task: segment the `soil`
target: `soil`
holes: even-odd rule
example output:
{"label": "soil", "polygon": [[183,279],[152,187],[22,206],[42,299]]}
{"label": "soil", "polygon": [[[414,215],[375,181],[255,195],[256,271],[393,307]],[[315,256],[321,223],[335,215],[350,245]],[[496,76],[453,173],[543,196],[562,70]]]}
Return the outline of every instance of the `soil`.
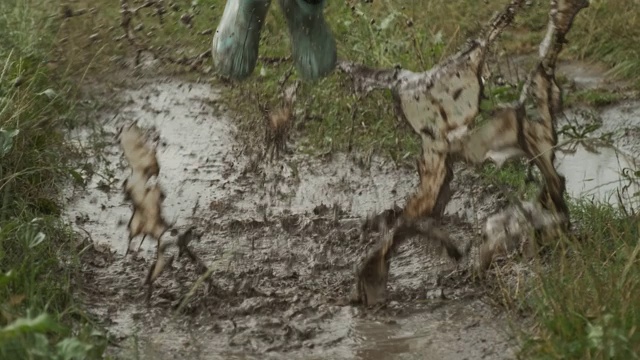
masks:
{"label": "soil", "polygon": [[[95,173],[83,188],[69,188],[67,214],[90,244],[83,256],[83,282],[77,290],[92,315],[101,320],[113,338],[109,353],[120,358],[163,359],[258,359],[273,358],[303,359],[514,359],[518,345],[507,314],[495,303],[497,291],[466,276],[474,253],[456,264],[432,248],[427,240],[415,239],[402,245],[393,259],[389,281],[389,299],[385,305],[369,309],[347,303],[355,278],[355,267],[376,239],[360,239],[360,223],[366,216],[403,204],[417,184],[417,173],[379,157],[337,153],[316,159],[293,152],[271,163],[259,159],[239,139],[233,115],[226,111],[218,90],[204,83],[190,83],[175,79],[147,79],[125,84],[119,91],[122,105],[104,113],[97,120],[100,132],[80,128],[69,136],[84,144],[97,141],[109,143],[92,161]],[[156,279],[150,303],[146,304],[144,280],[155,253],[155,242],[148,238],[137,252],[124,257],[128,236],[126,225],[132,210],[124,200],[121,185],[129,171],[114,138],[119,126],[132,121],[157,135],[160,174],[157,180],[167,194],[162,211],[175,230],[165,236],[175,236],[194,226],[197,236],[189,245],[211,270],[210,281],[198,282],[202,272],[186,258],[179,258]],[[458,165],[451,187],[455,192],[441,223],[460,247],[477,248],[485,218],[509,204],[501,190],[483,186],[476,171]],[[558,156],[558,166],[567,178],[568,193],[577,196],[586,190],[584,176],[595,179],[590,183],[599,185],[621,178],[612,160],[619,151],[610,146],[596,155],[581,150]],[[631,103],[603,110],[603,130],[615,128],[614,145],[625,149],[630,162],[637,150],[639,103]],[[620,130],[621,115],[626,113],[630,120],[624,131]],[[131,244],[137,249],[140,238]],[[184,299],[185,306],[176,311]]]}

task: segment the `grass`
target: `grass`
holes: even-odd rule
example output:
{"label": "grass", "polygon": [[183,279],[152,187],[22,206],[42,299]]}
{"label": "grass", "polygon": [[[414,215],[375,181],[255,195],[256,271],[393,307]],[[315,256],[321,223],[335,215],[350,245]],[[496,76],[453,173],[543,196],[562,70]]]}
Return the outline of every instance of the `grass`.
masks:
{"label": "grass", "polygon": [[528,167],[524,160],[517,160],[515,161],[509,161],[503,165],[503,167],[498,169],[494,164],[487,164],[482,167],[480,171],[484,182],[488,185],[492,185],[500,187],[507,187],[510,194],[515,194],[522,199],[530,199],[539,192],[539,187],[537,184],[527,181],[527,175]]}
{"label": "grass", "polygon": [[603,89],[583,89],[575,92],[568,96],[564,106],[570,107],[576,105],[585,105],[596,108],[603,107],[616,104],[625,98],[622,94]]}
{"label": "grass", "polygon": [[72,296],[80,268],[76,236],[60,218],[62,207],[60,192],[62,184],[74,174],[75,151],[65,144],[63,129],[75,121],[76,109],[75,85],[69,79],[68,73],[52,67],[48,61],[53,55],[59,18],[49,16],[49,11],[56,8],[57,1],[34,1],[6,0],[0,3],[0,31],[3,35],[0,41],[0,335],[0,359],[57,359],[98,358],[104,349],[106,342]]}
{"label": "grass", "polygon": [[[425,71],[456,50],[464,41],[482,27],[492,14],[504,6],[505,1],[482,2],[463,0],[452,3],[436,0],[427,2],[388,0],[365,3],[356,1],[328,2],[325,14],[336,37],[340,57],[374,66],[389,67],[398,64],[415,71]],[[354,149],[365,152],[374,151],[398,161],[419,152],[418,140],[406,124],[396,120],[388,92],[376,92],[363,99],[356,99],[351,90],[349,81],[335,72],[316,85],[304,84],[297,105],[305,110],[297,121],[297,150],[319,155],[334,150]],[[602,62],[610,67],[611,75],[622,79],[635,78],[640,68],[640,58],[635,45],[640,35],[640,22],[633,2],[622,0],[593,0],[589,8],[581,12],[569,37],[570,43],[562,54],[564,58]],[[137,39],[172,57],[194,56],[210,49],[211,36],[225,5],[175,0],[160,19],[154,7],[142,9],[134,21],[135,35]],[[119,24],[119,8],[112,2],[80,0],[72,4],[75,9],[94,7],[96,11],[65,23],[61,32],[68,41],[60,46],[63,56],[72,52],[93,58],[86,71],[93,76],[109,75],[117,64],[133,52],[124,39]],[[240,125],[255,138],[261,121],[257,116],[256,95],[274,106],[280,86],[279,82],[292,66],[291,61],[264,61],[258,62],[251,80],[225,87],[226,103],[237,113],[241,114]],[[534,1],[532,7],[517,17],[515,26],[504,34],[496,50],[509,56],[535,52],[547,24],[547,1]],[[259,54],[266,59],[284,60],[291,52],[283,15],[275,2],[266,19]],[[601,90],[590,90],[568,96],[567,103],[585,103],[598,106],[616,103],[621,95]],[[188,25],[179,20],[186,12],[194,16]],[[495,102],[499,96],[489,89],[490,99]],[[193,78],[208,74],[181,73]],[[155,69],[160,74],[166,74],[166,67]],[[141,5],[131,0],[131,8]],[[88,23],[94,26],[87,31]]]}
{"label": "grass", "polygon": [[572,237],[561,240],[544,269],[540,269],[532,290],[522,302],[529,304],[537,324],[536,333],[526,335],[522,354],[525,359],[637,359],[640,355],[640,307],[637,300],[640,295],[640,244],[637,239],[640,234],[637,216],[629,217],[613,210],[610,206],[577,201],[572,208],[573,220],[581,228]]}
{"label": "grass", "polygon": [[[64,144],[63,129],[81,122],[92,123],[90,118],[79,118],[86,109],[79,88],[88,77],[108,84],[133,52],[121,35],[118,2],[79,0],[70,3],[74,10],[93,8],[86,14],[61,21],[59,3],[53,0],[35,1],[3,0],[0,6],[0,117],[2,158],[0,164],[0,358],[43,358],[74,354],[84,357],[98,357],[105,344],[69,293],[79,268],[75,236],[60,219],[62,206],[58,192],[63,181],[79,177],[74,161],[75,151]],[[523,355],[529,358],[638,358],[639,276],[637,221],[622,218],[609,207],[576,202],[572,210],[574,222],[582,226],[573,239],[563,239],[545,270],[541,269],[525,299],[521,299],[536,320],[536,328],[527,332]],[[473,0],[446,1],[388,0],[369,2],[351,1],[329,1],[325,14],[337,38],[339,57],[380,67],[390,67],[396,64],[415,71],[426,70],[453,52],[507,1],[480,2]],[[388,92],[378,92],[357,100],[345,79],[335,72],[315,85],[304,84],[297,105],[305,110],[296,123],[296,150],[314,154],[351,149],[366,153],[372,151],[413,165],[413,157],[419,150],[419,143],[407,125],[396,120]],[[591,0],[591,6],[578,15],[563,58],[602,62],[610,68],[609,75],[622,79],[636,79],[634,85],[640,88],[640,48],[640,17],[637,2],[626,0]],[[159,19],[152,8],[141,11],[136,36],[155,46],[157,51],[177,57],[197,55],[210,48],[211,34],[223,12],[224,2],[195,2],[174,0],[172,8]],[[225,87],[226,102],[239,116],[238,123],[248,136],[259,136],[257,114],[256,93],[274,105],[280,80],[292,65],[290,61],[260,61],[251,80]],[[547,1],[535,1],[533,7],[517,18],[514,28],[504,34],[496,53],[528,54],[536,50],[547,22]],[[283,18],[275,1],[264,27],[260,55],[266,58],[284,59],[291,53]],[[514,162],[499,170],[487,166],[482,170],[487,183],[505,184],[521,197],[530,197],[536,190],[524,181],[525,166]],[[609,105],[621,100],[618,94],[600,90],[587,90],[569,95],[567,104]],[[513,97],[507,88],[491,86],[487,106]],[[178,19],[186,12],[195,14],[189,27]],[[156,75],[176,74],[175,68],[160,66]],[[180,73],[191,78],[212,76],[206,73]],[[98,111],[103,102],[95,102],[91,111]]]}
{"label": "grass", "polygon": [[[534,261],[530,272],[515,275],[511,274],[508,266],[496,273],[498,286],[495,296],[515,315],[511,330],[520,336],[521,345],[519,359],[640,359],[640,305],[637,300],[640,295],[640,224],[637,213],[630,209],[588,199],[571,199],[569,203],[574,229],[571,233],[555,238],[547,245],[551,248],[539,261]],[[526,167],[521,162],[507,163],[501,170],[489,165],[481,170],[487,183],[509,188],[510,192],[529,198],[538,191],[525,182]],[[623,179],[638,182],[638,171],[633,174],[626,174]]]}

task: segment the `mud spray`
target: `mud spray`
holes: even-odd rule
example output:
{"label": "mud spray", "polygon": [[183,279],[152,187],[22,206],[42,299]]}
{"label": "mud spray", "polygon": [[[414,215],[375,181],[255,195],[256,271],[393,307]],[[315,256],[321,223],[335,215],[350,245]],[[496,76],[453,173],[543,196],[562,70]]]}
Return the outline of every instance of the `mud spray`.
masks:
{"label": "mud spray", "polygon": [[[88,186],[81,190],[69,189],[68,216],[79,230],[89,233],[94,245],[85,255],[83,289],[89,310],[102,320],[119,346],[109,350],[123,357],[136,356],[145,359],[235,359],[266,358],[315,359],[424,359],[424,353],[438,359],[482,358],[491,359],[513,358],[516,345],[504,314],[487,300],[482,289],[449,274],[456,271],[455,265],[432,255],[427,242],[410,242],[400,247],[390,274],[390,298],[387,307],[366,311],[344,303],[353,282],[353,265],[372,244],[359,238],[360,218],[402,203],[416,185],[415,173],[374,157],[369,168],[360,167],[348,154],[337,154],[321,160],[296,154],[263,166],[260,177],[245,171],[252,160],[242,154],[242,144],[237,142],[232,115],[221,109],[217,90],[202,84],[170,80],[148,81],[128,85],[121,93],[124,106],[102,116],[100,140],[111,143],[95,161],[95,173],[108,175],[90,177]],[[179,315],[173,314],[198,277],[196,266],[187,259],[177,260],[157,279],[150,306],[144,305],[145,288],[141,286],[155,255],[155,243],[147,240],[133,256],[124,257],[128,240],[127,222],[132,213],[118,186],[131,172],[114,137],[120,127],[134,119],[142,129],[155,131],[160,172],[157,181],[165,188],[164,215],[175,231],[163,235],[170,239],[192,226],[198,235],[190,246],[212,270],[211,282],[198,288]],[[609,200],[613,190],[620,190],[622,168],[633,166],[638,150],[640,103],[625,103],[599,111],[595,119],[580,111],[566,112],[566,123],[576,124],[600,121],[598,132],[606,133],[614,146],[573,143],[557,160],[561,172],[567,177],[568,192],[574,196],[593,195],[596,200]],[[460,167],[451,188],[456,191],[446,210],[444,222],[453,239],[462,247],[469,241],[479,242],[479,224],[508,202],[494,189],[479,187],[478,174]],[[80,143],[97,141],[86,128],[72,135]],[[625,191],[632,194],[634,184]]]}

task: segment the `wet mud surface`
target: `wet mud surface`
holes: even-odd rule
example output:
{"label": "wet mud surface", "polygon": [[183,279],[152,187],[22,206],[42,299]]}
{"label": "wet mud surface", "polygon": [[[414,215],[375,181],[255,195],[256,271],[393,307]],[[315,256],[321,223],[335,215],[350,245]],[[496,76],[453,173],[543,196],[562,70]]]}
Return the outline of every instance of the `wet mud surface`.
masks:
{"label": "wet mud surface", "polygon": [[[100,131],[79,130],[70,136],[83,144],[98,141],[109,143],[94,160],[95,174],[87,179],[87,187],[68,190],[68,216],[92,244],[83,256],[84,282],[78,290],[92,314],[103,321],[115,341],[109,352],[121,358],[162,359],[256,359],[273,358],[308,359],[513,359],[518,344],[510,335],[510,322],[487,294],[488,288],[472,282],[464,275],[472,260],[468,257],[457,265],[433,250],[427,240],[417,238],[402,245],[392,261],[387,305],[369,310],[346,302],[354,281],[355,264],[365,255],[375,239],[360,239],[360,223],[364,217],[404,203],[418,182],[416,172],[375,157],[365,166],[359,155],[335,154],[320,159],[293,153],[273,163],[256,160],[237,139],[233,116],[221,110],[219,93],[208,85],[170,80],[148,80],[121,88],[122,106],[98,119]],[[122,195],[121,185],[128,171],[115,137],[119,125],[132,121],[156,135],[160,173],[157,181],[165,191],[164,214],[176,230],[164,236],[175,236],[192,225],[198,235],[190,247],[211,268],[211,280],[194,287],[201,274],[187,258],[177,259],[156,281],[150,304],[145,303],[146,288],[142,285],[155,252],[155,241],[147,238],[139,251],[124,258],[127,242],[126,224],[132,212]],[[487,217],[509,203],[497,189],[483,186],[474,170],[457,167],[452,187],[455,192],[441,223],[460,247],[480,245],[479,231]],[[568,190],[574,197],[585,192],[585,176],[599,184],[611,182],[616,170],[608,149],[595,156],[581,151],[578,144],[574,153],[558,154],[559,170],[567,176]],[[630,160],[635,150],[633,119],[628,130],[613,142],[627,148]],[[631,105],[631,118],[637,120],[637,105]],[[186,306],[175,312],[187,295]],[[137,250],[139,238],[131,244]],[[583,162],[593,163],[585,170]]]}
{"label": "wet mud surface", "polygon": [[[84,294],[90,309],[100,318],[106,319],[108,329],[123,343],[113,351],[125,357],[133,353],[132,339],[139,338],[139,353],[142,358],[257,358],[272,357],[352,359],[422,358],[426,352],[440,358],[510,358],[513,344],[506,333],[507,323],[503,315],[483,298],[481,290],[450,274],[459,266],[434,253],[427,242],[418,239],[403,246],[394,260],[390,280],[390,302],[385,308],[366,310],[345,303],[354,281],[354,265],[366,252],[374,239],[360,240],[360,221],[366,216],[403,203],[416,184],[417,174],[374,157],[367,168],[346,154],[338,154],[322,160],[295,155],[256,168],[235,141],[233,120],[208,105],[216,102],[217,93],[207,86],[170,81],[149,83],[123,93],[125,105],[116,117],[107,113],[101,121],[104,139],[112,139],[123,122],[137,120],[140,127],[158,131],[159,183],[166,190],[165,217],[180,231],[194,225],[201,238],[192,242],[193,249],[212,269],[211,281],[196,289],[182,313],[173,318],[174,309],[200,276],[188,259],[179,259],[156,282],[150,307],[145,306],[143,281],[155,250],[154,241],[146,240],[138,254],[124,258],[128,234],[125,225],[131,212],[119,189],[127,170],[116,143],[103,151],[104,160],[98,164],[109,177],[92,176],[87,189],[70,195],[69,217],[90,234],[95,246],[86,254]],[[470,171],[452,186],[460,187],[448,207],[445,225],[450,222],[453,235],[462,244],[475,238],[473,223],[477,214],[485,218],[499,201],[483,188],[458,185],[474,182]],[[76,138],[90,141],[86,134],[78,133]],[[133,248],[137,248],[140,239],[134,239]]]}

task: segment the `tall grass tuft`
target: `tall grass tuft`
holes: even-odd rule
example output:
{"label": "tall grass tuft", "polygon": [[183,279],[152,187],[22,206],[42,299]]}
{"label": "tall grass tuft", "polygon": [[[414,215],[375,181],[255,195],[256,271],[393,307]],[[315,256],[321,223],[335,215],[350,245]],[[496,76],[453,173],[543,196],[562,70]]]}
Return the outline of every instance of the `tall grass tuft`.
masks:
{"label": "tall grass tuft", "polygon": [[524,358],[561,359],[640,359],[640,269],[640,226],[637,216],[624,216],[609,205],[599,205],[580,201],[572,209],[574,221],[580,228],[574,237],[562,241],[543,270],[539,271],[531,291],[523,301],[531,306],[537,326],[534,332],[525,337],[523,352]]}
{"label": "tall grass tuft", "polygon": [[63,130],[74,118],[74,98],[70,95],[73,85],[52,68],[50,61],[54,49],[57,26],[57,1],[3,0],[0,4],[0,121],[0,359],[62,358],[96,358],[104,349],[102,337],[97,337],[89,323],[79,320],[84,317],[72,297],[73,280],[79,270],[73,233],[60,220],[61,208],[60,191],[62,183],[70,176],[73,150],[65,144]]}

